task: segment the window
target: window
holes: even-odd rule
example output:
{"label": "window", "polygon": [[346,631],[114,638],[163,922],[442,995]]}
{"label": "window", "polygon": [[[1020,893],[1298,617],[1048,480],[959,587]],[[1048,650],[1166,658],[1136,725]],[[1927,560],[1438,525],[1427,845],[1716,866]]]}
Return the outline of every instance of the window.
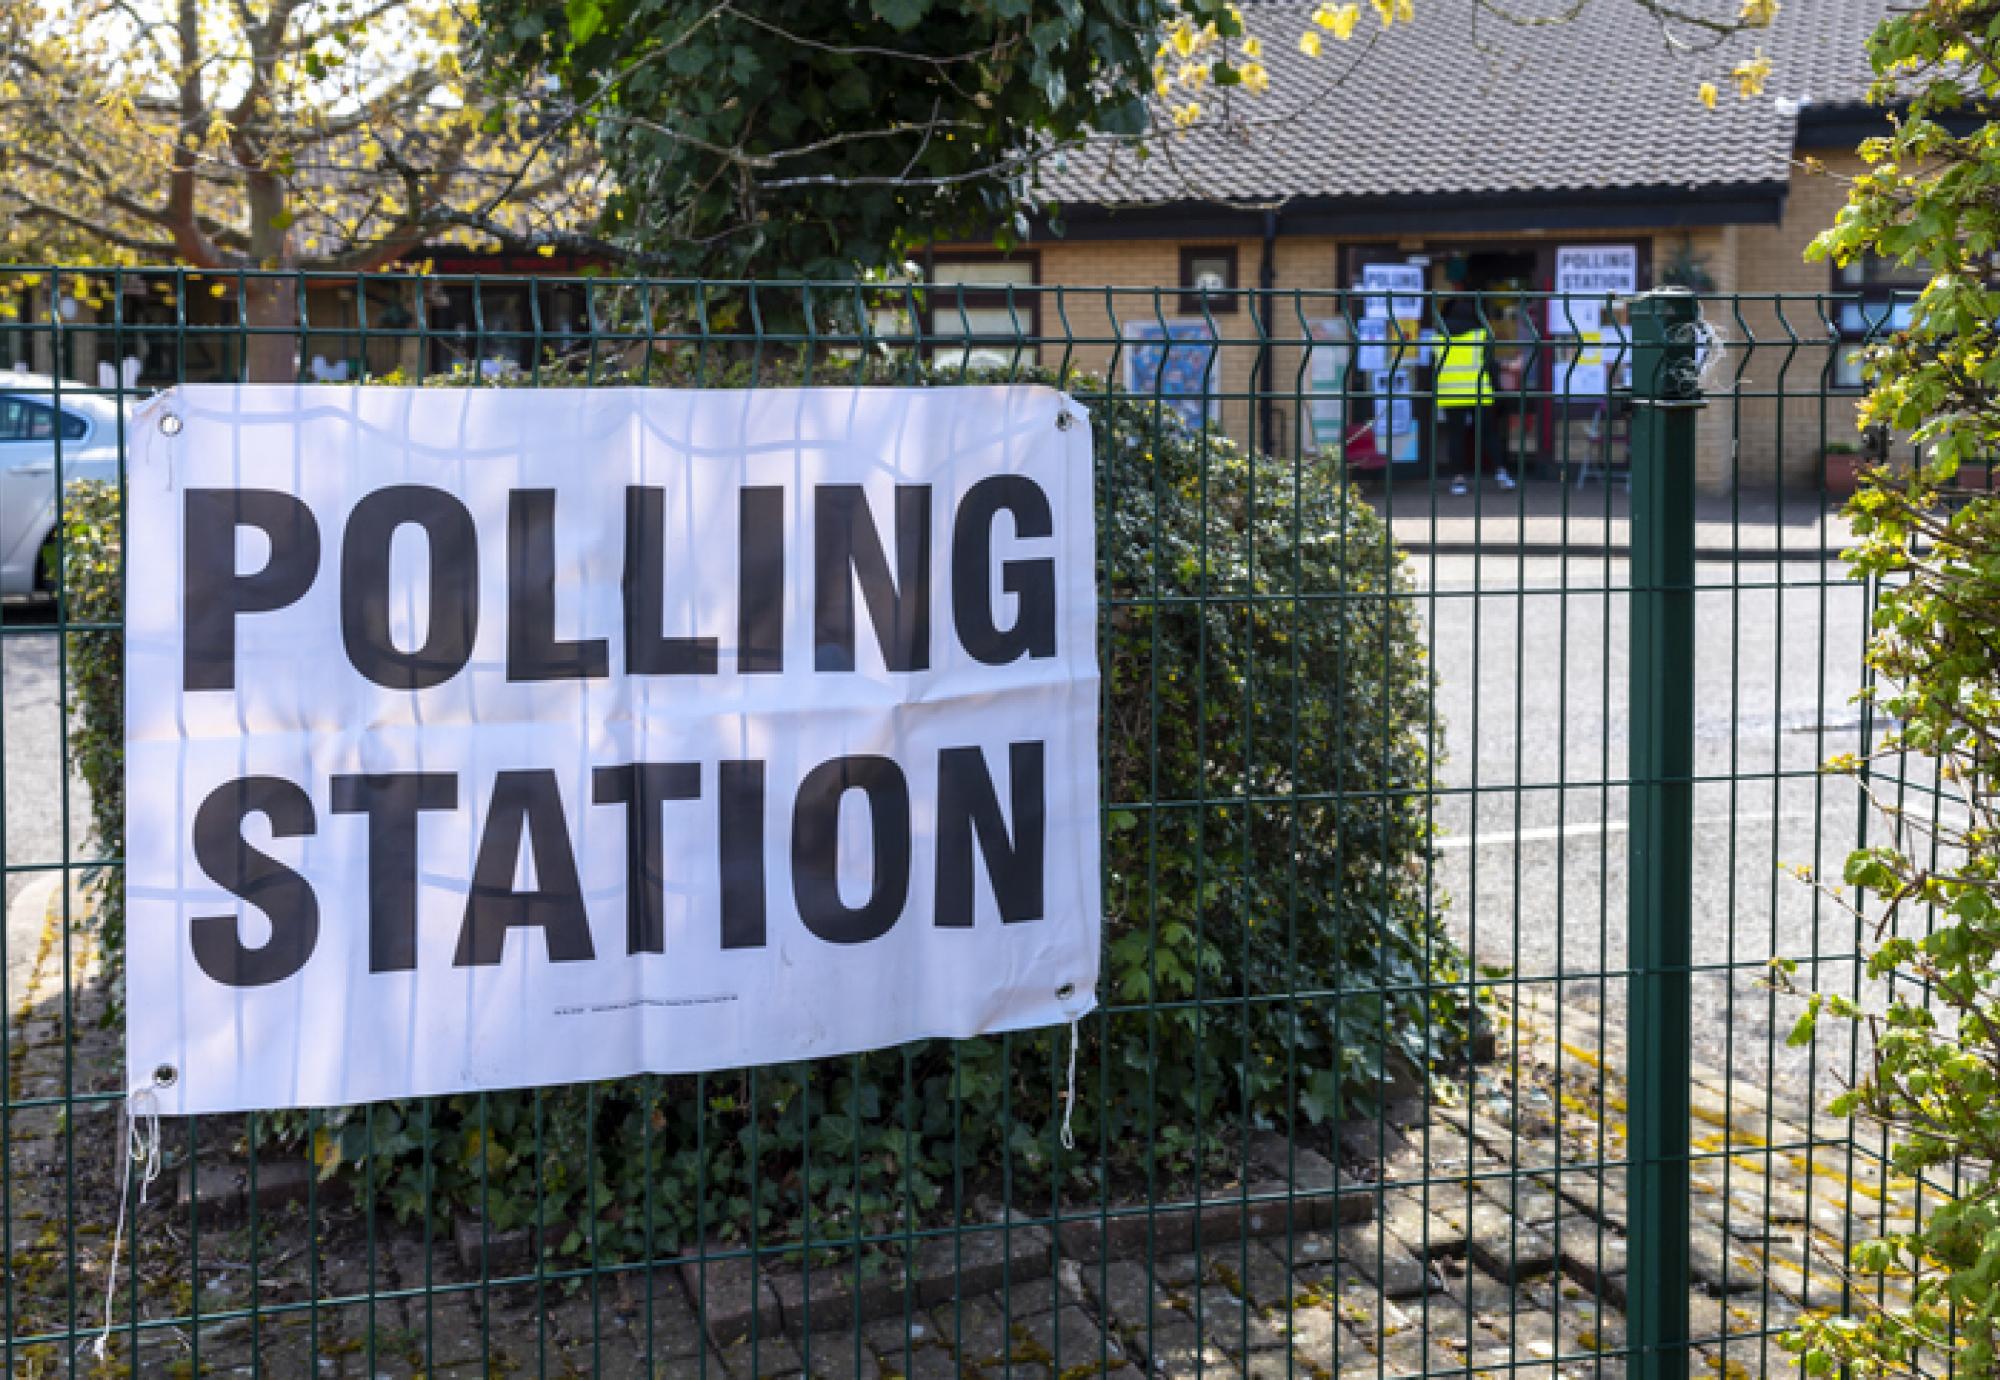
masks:
{"label": "window", "polygon": [[444,371],[460,366],[486,374],[506,374],[526,363],[533,351],[527,291],[519,281],[497,281],[489,283],[435,283],[430,289],[427,318],[432,368]]}
{"label": "window", "polygon": [[1180,252],[1180,286],[1182,290],[1180,309],[1181,315],[1228,314],[1238,311],[1239,299],[1229,294],[1238,287],[1238,260],[1236,246],[1192,247],[1183,246]]}
{"label": "window", "polygon": [[927,329],[933,361],[942,365],[1000,369],[1037,364],[1037,338],[1041,332],[1037,258],[994,256],[939,257],[933,265],[927,303]]}
{"label": "window", "polygon": [[[0,441],[43,441],[53,439],[56,412],[49,407],[17,397],[0,397]],[[65,411],[62,416],[62,437],[65,441],[82,439],[89,428],[84,418]]]}
{"label": "window", "polygon": [[[1930,280],[1928,265],[1904,266],[1874,255],[1863,255],[1834,270],[1836,294],[1835,323],[1841,339],[1856,345],[1877,340],[1909,326],[1916,296]],[[1835,388],[1860,389],[1863,385],[1860,348],[1842,349],[1835,363],[1833,381]]]}

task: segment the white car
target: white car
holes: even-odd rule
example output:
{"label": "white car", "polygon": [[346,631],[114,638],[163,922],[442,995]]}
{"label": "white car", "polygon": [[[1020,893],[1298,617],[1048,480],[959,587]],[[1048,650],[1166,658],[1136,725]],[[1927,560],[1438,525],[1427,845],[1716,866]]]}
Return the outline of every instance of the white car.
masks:
{"label": "white car", "polygon": [[95,479],[115,483],[118,477],[119,405],[110,398],[82,393],[83,386],[20,371],[0,371],[0,596],[42,595],[51,589],[51,570],[42,553],[52,549],[59,514],[56,496],[58,437],[63,483]]}

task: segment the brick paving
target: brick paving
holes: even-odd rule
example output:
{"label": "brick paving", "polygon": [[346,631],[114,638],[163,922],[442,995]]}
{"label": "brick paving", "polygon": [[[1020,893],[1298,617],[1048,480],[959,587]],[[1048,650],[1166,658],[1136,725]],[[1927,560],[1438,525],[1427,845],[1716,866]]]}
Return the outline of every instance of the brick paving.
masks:
{"label": "brick paving", "polygon": [[[1266,1137],[1253,1151],[1250,1177],[1150,1213],[1079,1209],[1055,1221],[1017,1206],[918,1251],[906,1276],[849,1287],[833,1269],[811,1278],[725,1256],[662,1263],[567,1288],[560,1282],[488,1288],[451,1242],[430,1251],[389,1224],[299,1201],[311,1179],[300,1166],[264,1165],[255,1269],[238,1174],[220,1165],[201,1182],[202,1211],[163,1191],[140,1214],[116,1315],[166,1319],[190,1312],[189,1232],[201,1230],[200,1329],[181,1323],[142,1330],[136,1373],[161,1376],[230,1375],[389,1377],[501,1375],[930,1377],[1407,1376],[1517,1371],[1564,1377],[1621,1377],[1627,1364],[1622,1049],[1594,1017],[1525,996],[1498,1008],[1495,1056],[1395,1119],[1346,1128],[1341,1140],[1387,1151],[1335,1166],[1311,1150]],[[1915,1192],[1849,1150],[1843,1126],[1707,1069],[1694,1081],[1694,1373],[1734,1379],[1788,1368],[1771,1339],[1804,1309],[1838,1305],[1840,1246],[1849,1231],[1905,1223]],[[119,1053],[87,949],[73,942],[66,960],[78,1001],[63,1011],[64,947],[53,914],[29,989],[8,1019],[7,1316],[17,1340],[90,1333],[99,1320],[115,1202],[115,1105],[18,1105],[115,1086]],[[59,1340],[30,1340],[15,1353],[15,1375],[69,1374]],[[128,1333],[118,1333],[110,1373],[129,1372]]]}

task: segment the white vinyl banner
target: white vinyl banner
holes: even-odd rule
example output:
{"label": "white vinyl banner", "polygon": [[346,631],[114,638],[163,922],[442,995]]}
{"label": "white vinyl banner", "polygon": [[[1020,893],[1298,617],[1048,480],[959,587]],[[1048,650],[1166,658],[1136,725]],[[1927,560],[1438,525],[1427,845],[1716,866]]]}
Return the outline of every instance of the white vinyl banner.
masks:
{"label": "white vinyl banner", "polygon": [[154,1087],[163,1114],[294,1107],[744,1066],[1064,1022],[1094,1007],[1101,928],[1092,463],[1088,417],[1062,393],[1030,386],[737,391],[433,389],[202,385],[173,389],[135,418],[128,471],[127,737],[128,1059],[131,1088]]}

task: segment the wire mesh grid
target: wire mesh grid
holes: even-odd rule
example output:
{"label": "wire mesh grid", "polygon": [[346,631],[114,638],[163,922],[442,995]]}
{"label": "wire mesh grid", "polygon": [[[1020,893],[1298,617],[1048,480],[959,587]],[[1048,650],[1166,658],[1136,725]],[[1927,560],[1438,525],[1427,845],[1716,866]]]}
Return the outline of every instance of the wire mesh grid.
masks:
{"label": "wire mesh grid", "polygon": [[[9,900],[1,1200],[9,1374],[1173,1375],[1762,1374],[1784,1365],[1774,1340],[1801,1310],[1847,1307],[1897,1286],[1848,1278],[1843,1247],[1925,1208],[1887,1173],[1886,1143],[1822,1110],[1860,1057],[1852,1043],[1790,1050],[1769,960],[1795,958],[1814,987],[1861,995],[1856,918],[1787,868],[1831,874],[1871,827],[1858,789],[1819,767],[1878,738],[1861,690],[1871,591],[1845,574],[1836,486],[1861,451],[1894,462],[1896,444],[1854,432],[1854,355],[1888,318],[1839,296],[1709,296],[1678,360],[1698,371],[1707,405],[1665,446],[1643,410],[1651,382],[1620,301],[1525,294],[1382,298],[1347,292],[952,286],[72,270],[0,269],[0,408],[0,588],[0,740]],[[132,402],[159,386],[244,378],[339,385],[770,387],[1052,382],[1090,409],[1097,451],[1106,957],[1101,1006],[1081,1030],[1075,1150],[1059,1144],[1067,1036],[1036,1032],[729,1073],[168,1124],[164,1182],[130,1209],[127,1263],[110,1272],[121,1150],[118,672],[123,456]],[[1665,783],[1686,797],[1686,874],[1688,1049],[1631,1044],[1634,797]],[[1687,1080],[1685,1288],[1635,1335],[1628,1263],[1657,1204],[1635,1201],[1627,1080],[1649,1060]],[[1635,675],[1632,638],[1647,463],[1683,502],[1688,585],[1685,659]],[[1633,772],[1635,695],[1685,721],[1685,776],[1664,783]],[[1892,771],[1899,800],[1941,799],[1915,762]]]}

